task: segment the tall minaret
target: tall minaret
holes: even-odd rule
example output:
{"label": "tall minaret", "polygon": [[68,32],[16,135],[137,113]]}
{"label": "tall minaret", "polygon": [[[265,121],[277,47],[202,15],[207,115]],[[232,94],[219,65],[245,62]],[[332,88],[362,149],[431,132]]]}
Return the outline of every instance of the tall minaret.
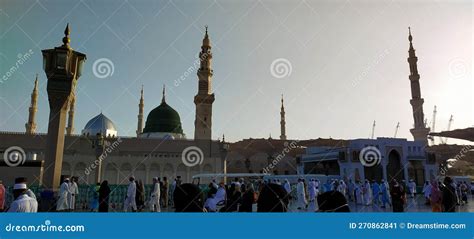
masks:
{"label": "tall minaret", "polygon": [[31,95],[31,103],[29,109],[29,114],[28,121],[25,125],[26,130],[26,134],[35,134],[36,130],[36,125],[35,121],[37,109],[38,89],[38,75],[36,75],[35,83],[34,88]]}
{"label": "tall minaret", "polygon": [[69,106],[68,117],[68,121],[66,129],[66,135],[71,136],[74,132],[74,122],[75,104],[75,93],[73,92],[70,99]]}
{"label": "tall minaret", "polygon": [[282,94],[281,103],[281,110],[280,114],[281,118],[280,123],[281,131],[280,140],[285,140],[287,139],[286,132],[285,112],[284,107],[284,101],[283,96]]}
{"label": "tall minaret", "polygon": [[411,34],[411,30],[409,27],[409,37],[408,37],[410,45],[409,48],[409,55],[408,60],[410,71],[409,79],[411,83],[411,91],[412,99],[409,101],[412,107],[414,122],[414,128],[410,130],[410,131],[413,136],[415,141],[423,141],[427,143],[427,137],[430,130],[425,124],[424,119],[423,106],[424,100],[421,96],[420,83],[419,84],[420,75],[418,74],[417,63],[418,58],[416,57],[412,42],[413,38]]}
{"label": "tall minaret", "polygon": [[144,109],[144,93],[143,86],[142,84],[141,95],[139,105],[139,112],[138,117],[137,130],[136,129],[137,138],[143,131],[143,119],[144,113],[143,115]]}
{"label": "tall minaret", "polygon": [[206,30],[201,49],[201,52],[199,53],[200,63],[200,67],[197,72],[198,78],[198,92],[194,99],[196,107],[195,130],[194,139],[204,139],[211,140],[212,134],[212,105],[215,99],[214,93],[211,93],[211,80],[213,75],[213,71],[211,67],[211,63],[212,57],[210,41],[209,39],[207,25]]}

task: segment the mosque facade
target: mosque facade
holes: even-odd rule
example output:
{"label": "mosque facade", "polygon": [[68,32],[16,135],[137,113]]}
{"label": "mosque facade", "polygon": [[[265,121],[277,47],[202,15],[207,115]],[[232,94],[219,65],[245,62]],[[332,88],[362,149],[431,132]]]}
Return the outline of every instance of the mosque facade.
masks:
{"label": "mosque facade", "polygon": [[[280,135],[278,139],[255,139],[251,138],[228,144],[224,137],[220,140],[212,140],[212,106],[215,99],[211,85],[213,77],[211,44],[206,27],[206,31],[199,54],[200,66],[197,71],[198,81],[198,91],[193,100],[196,106],[194,139],[184,134],[179,113],[166,102],[166,90],[164,86],[161,103],[148,113],[145,121],[144,108],[144,93],[142,88],[138,109],[136,137],[122,137],[111,119],[101,113],[91,119],[81,131],[81,135],[74,135],[74,112],[75,96],[70,99],[63,158],[62,176],[77,176],[81,182],[90,184],[105,180],[112,184],[126,184],[128,177],[132,175],[148,184],[153,177],[166,177],[171,180],[179,175],[183,181],[190,182],[193,175],[204,173],[266,173],[278,175],[292,175],[300,173],[314,173],[339,176],[343,178],[357,180],[397,177],[407,179],[413,177],[422,181],[438,174],[436,155],[427,156],[426,146],[429,129],[425,124],[422,108],[423,100],[421,96],[417,60],[413,46],[411,32],[409,36],[410,45],[409,50],[410,83],[412,96],[410,103],[413,107],[414,127],[411,131],[415,140],[388,138],[347,140],[343,139],[310,139],[306,140],[288,139],[286,129],[284,101],[282,96],[280,115]],[[9,183],[18,175],[28,174],[32,183],[41,183],[43,175],[47,170],[43,166],[47,134],[37,133],[35,120],[37,111],[38,85],[36,80],[31,99],[28,121],[25,126],[26,132],[0,132],[0,153],[4,154],[13,146],[21,148],[24,162],[16,168],[8,167],[4,162],[0,162],[0,173],[4,182]],[[373,146],[381,151],[381,162],[374,168],[368,167],[359,160],[359,155],[365,146]]]}

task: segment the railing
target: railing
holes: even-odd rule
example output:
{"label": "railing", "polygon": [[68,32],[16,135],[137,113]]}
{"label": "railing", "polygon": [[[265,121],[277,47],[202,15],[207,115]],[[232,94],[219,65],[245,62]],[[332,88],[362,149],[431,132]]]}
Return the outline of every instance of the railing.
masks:
{"label": "railing", "polygon": [[[76,197],[76,210],[81,211],[90,211],[92,208],[92,204],[98,195],[95,191],[96,185],[79,185],[79,193]],[[123,211],[123,205],[126,196],[128,185],[109,185],[111,191],[109,197],[109,208],[113,211]],[[10,205],[13,200],[13,187],[6,187],[7,194],[5,201],[7,206]],[[41,193],[43,188],[38,186],[30,186],[30,188],[34,193],[37,197],[38,200],[41,200]],[[145,202],[149,201],[149,196],[153,185],[145,185]]]}

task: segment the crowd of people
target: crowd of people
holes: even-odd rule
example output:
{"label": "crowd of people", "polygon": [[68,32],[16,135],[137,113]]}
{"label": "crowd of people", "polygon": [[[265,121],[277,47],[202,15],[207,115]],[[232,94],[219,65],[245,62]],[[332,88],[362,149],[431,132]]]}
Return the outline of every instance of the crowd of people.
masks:
{"label": "crowd of people", "polygon": [[[129,183],[127,189],[124,205],[124,212],[139,212],[144,210],[148,206],[149,212],[161,212],[161,208],[167,208],[169,203],[170,185],[168,181],[167,177],[163,177],[163,181],[160,177],[155,177],[151,180],[153,181],[152,188],[150,192],[149,197],[146,197],[144,183],[140,180],[136,180],[133,176],[129,178]],[[181,185],[181,180],[179,176],[171,183],[171,192],[173,192],[176,185]],[[101,203],[109,205],[107,200],[102,200]],[[108,194],[106,197],[104,194],[104,198],[108,198]]]}
{"label": "crowd of people", "polygon": [[304,211],[346,212],[350,211],[346,198],[342,193],[336,190],[329,190],[323,193],[318,192],[318,180],[310,180],[310,184],[306,184],[303,178],[299,179],[297,185],[291,185],[289,181],[285,180],[283,184],[277,179],[269,181],[263,180],[246,181],[242,178],[236,178],[227,185],[222,181],[218,185],[214,179],[207,187],[207,192],[199,189],[196,185],[190,184],[184,184],[176,188],[174,195],[175,212],[180,212],[285,212],[290,211],[291,204],[296,203],[299,210]]}
{"label": "crowd of people", "polygon": [[[421,192],[417,191],[416,183],[412,180],[399,182],[393,178],[389,183],[383,180],[379,182],[374,181],[356,182],[332,179],[322,183],[317,179],[307,180],[303,178],[298,179],[296,184],[291,184],[287,179],[282,182],[278,179],[268,180],[246,180],[237,177],[227,184],[213,180],[208,185],[204,187],[189,183],[182,183],[180,176],[175,178],[170,185],[166,177],[161,178],[157,177],[153,178],[151,187],[146,190],[143,182],[130,176],[123,204],[123,211],[130,212],[138,212],[142,211],[159,212],[163,209],[167,211],[186,212],[285,212],[290,211],[313,212],[317,211],[326,212],[350,212],[349,203],[363,207],[370,206],[382,208],[391,207],[394,212],[402,212],[406,210],[408,198],[416,199],[418,193],[424,197],[425,205],[430,206],[433,212],[455,212],[458,205],[468,204],[469,188],[467,182],[454,182],[451,177],[445,177],[442,183],[436,180],[425,183]],[[21,177],[16,179],[12,192],[14,201],[7,208],[4,201],[8,193],[0,180],[0,211],[19,212],[38,212],[38,202],[35,194],[28,187],[27,178]],[[65,178],[60,186],[57,199],[54,205],[56,211],[69,212],[76,210],[76,199],[79,194],[78,177]],[[92,188],[92,195],[89,205],[89,209],[94,212],[108,212],[110,207],[109,202],[112,191],[106,180]],[[40,199],[52,196],[41,192]]]}

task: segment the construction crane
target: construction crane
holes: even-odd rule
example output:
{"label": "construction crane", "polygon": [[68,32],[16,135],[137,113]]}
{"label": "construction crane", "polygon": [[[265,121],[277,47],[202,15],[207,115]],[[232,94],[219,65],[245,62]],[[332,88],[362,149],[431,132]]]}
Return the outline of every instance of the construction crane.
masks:
{"label": "construction crane", "polygon": [[398,137],[397,136],[398,131],[400,127],[400,122],[398,122],[396,126],[395,133],[394,134],[394,138]]}
{"label": "construction crane", "polygon": [[374,139],[374,135],[375,131],[376,122],[375,119],[372,126],[371,139]]}
{"label": "construction crane", "polygon": [[[453,120],[453,115],[451,115],[448,123],[448,126],[446,131],[449,131],[451,128]],[[441,140],[443,144],[446,144],[447,142],[447,138],[444,138]]]}
{"label": "construction crane", "polygon": [[[437,108],[435,104],[432,117],[432,121],[431,132],[435,132],[435,126],[436,120]],[[435,142],[434,136],[429,136],[429,138],[431,142],[432,146],[433,144],[434,146]]]}

